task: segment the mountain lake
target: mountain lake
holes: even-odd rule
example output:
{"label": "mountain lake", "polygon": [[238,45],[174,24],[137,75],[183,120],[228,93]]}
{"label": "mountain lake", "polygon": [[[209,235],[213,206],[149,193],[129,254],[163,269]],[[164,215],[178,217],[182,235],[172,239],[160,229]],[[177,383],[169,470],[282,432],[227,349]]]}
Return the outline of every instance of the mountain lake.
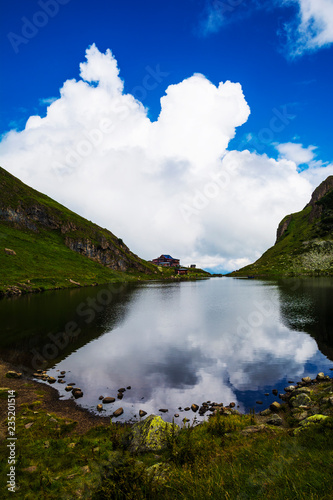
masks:
{"label": "mountain lake", "polygon": [[[96,414],[100,396],[115,398],[115,403],[103,404],[102,415],[110,415],[121,406],[125,412],[116,421],[132,421],[139,418],[139,410],[160,415],[166,420],[180,422],[186,417],[191,420],[204,418],[184,408],[210,401],[227,405],[233,401],[240,412],[261,411],[278,398],[271,393],[273,389],[283,393],[284,387],[306,376],[314,378],[319,371],[332,376],[333,356],[333,278],[290,278],[275,280],[238,279],[222,277],[193,281],[171,282],[146,282],[131,284],[115,284],[44,292],[0,300],[1,333],[0,338],[0,357],[33,376],[38,370],[46,370],[48,375],[58,378],[61,371],[66,372],[61,380],[53,384],[63,399],[74,397],[64,388],[72,382],[83,391],[83,396],[75,401]],[[124,388],[122,400],[117,397],[119,388]]]}

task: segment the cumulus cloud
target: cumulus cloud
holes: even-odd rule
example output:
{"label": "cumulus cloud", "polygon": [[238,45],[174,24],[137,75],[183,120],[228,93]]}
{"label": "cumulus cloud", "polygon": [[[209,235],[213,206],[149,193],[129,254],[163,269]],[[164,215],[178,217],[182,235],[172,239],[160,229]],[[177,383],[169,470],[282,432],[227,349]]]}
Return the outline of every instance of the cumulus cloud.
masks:
{"label": "cumulus cloud", "polygon": [[288,46],[290,54],[294,57],[299,56],[308,51],[315,51],[333,43],[333,4],[331,0],[281,0],[286,4],[298,4],[299,10],[297,18],[285,26],[288,38]]}
{"label": "cumulus cloud", "polygon": [[317,147],[309,145],[306,149],[301,143],[294,143],[288,142],[290,143],[277,144],[276,147],[280,154],[282,158],[293,161],[297,166],[303,164],[307,164],[312,161],[315,157],[314,151]]}
{"label": "cumulus cloud", "polygon": [[[239,83],[224,82],[216,86],[200,74],[193,75],[176,85],[169,86],[161,100],[161,114],[154,123],[150,120],[142,103],[129,93],[125,95],[116,60],[109,49],[104,55],[93,44],[86,52],[86,62],[80,65],[81,79],[66,81],[60,91],[60,97],[48,106],[46,117],[30,116],[23,131],[10,130],[2,139],[0,146],[1,165],[22,180],[87,218],[112,231],[129,245],[131,249],[144,258],[150,259],[167,252],[181,259],[183,264],[195,263],[204,267],[231,270],[254,260],[274,242],[276,227],[282,217],[303,207],[315,186],[328,175],[328,168],[308,169],[306,174],[297,172],[297,162],[282,158],[277,161],[248,151],[228,151],[228,143],[234,136],[237,128],[247,121],[250,111]],[[161,75],[149,68],[149,87],[162,81]]]}

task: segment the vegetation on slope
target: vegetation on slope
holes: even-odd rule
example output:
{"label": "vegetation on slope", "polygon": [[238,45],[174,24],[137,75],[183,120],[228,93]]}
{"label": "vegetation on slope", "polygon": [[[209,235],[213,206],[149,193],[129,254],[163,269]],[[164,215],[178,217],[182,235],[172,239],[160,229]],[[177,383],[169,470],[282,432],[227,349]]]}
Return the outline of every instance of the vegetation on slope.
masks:
{"label": "vegetation on slope", "polygon": [[333,275],[333,177],[331,176],[316,189],[309,204],[302,211],[287,216],[280,222],[277,234],[277,240],[274,246],[269,249],[254,263],[230,274],[232,276],[282,276],[307,275],[311,276],[322,275]]}
{"label": "vegetation on slope", "polygon": [[[174,271],[161,269],[132,253],[122,240],[110,232],[83,218],[48,197],[29,187],[0,167],[0,295],[59,288],[100,284],[113,281],[121,281],[143,279],[160,279],[169,278],[174,275]],[[195,270],[190,277],[196,277],[210,274]],[[6,253],[5,248],[14,251]]]}

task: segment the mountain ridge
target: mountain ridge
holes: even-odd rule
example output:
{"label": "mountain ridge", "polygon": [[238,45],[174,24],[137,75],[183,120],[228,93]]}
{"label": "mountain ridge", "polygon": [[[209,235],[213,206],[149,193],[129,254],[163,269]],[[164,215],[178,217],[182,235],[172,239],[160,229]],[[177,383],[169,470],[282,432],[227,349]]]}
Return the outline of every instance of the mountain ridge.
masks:
{"label": "mountain ridge", "polygon": [[229,274],[229,276],[240,277],[249,276],[258,277],[308,275],[306,276],[325,275],[333,275],[333,176],[329,176],[315,189],[308,204],[301,211],[285,216],[279,224],[277,230],[276,243],[270,248],[255,262]]}

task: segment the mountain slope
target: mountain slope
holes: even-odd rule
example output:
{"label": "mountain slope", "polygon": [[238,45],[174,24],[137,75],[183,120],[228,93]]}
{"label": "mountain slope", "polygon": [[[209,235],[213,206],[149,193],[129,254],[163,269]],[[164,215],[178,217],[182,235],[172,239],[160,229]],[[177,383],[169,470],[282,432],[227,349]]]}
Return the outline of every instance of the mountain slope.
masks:
{"label": "mountain slope", "polygon": [[130,251],[120,238],[118,238],[109,231],[100,227],[81,217],[50,198],[29,187],[0,167],[0,293],[17,293],[21,290],[32,291],[38,289],[56,288],[66,286],[77,286],[77,283],[84,284],[102,283],[117,280],[132,279],[139,276],[161,274],[157,267],[141,259]]}
{"label": "mountain slope", "polygon": [[287,216],[280,222],[277,232],[277,239],[275,245],[268,250],[254,263],[230,274],[230,276],[270,276],[293,275],[333,275],[333,176],[330,176],[316,188],[312,195],[311,200],[302,211]]}

